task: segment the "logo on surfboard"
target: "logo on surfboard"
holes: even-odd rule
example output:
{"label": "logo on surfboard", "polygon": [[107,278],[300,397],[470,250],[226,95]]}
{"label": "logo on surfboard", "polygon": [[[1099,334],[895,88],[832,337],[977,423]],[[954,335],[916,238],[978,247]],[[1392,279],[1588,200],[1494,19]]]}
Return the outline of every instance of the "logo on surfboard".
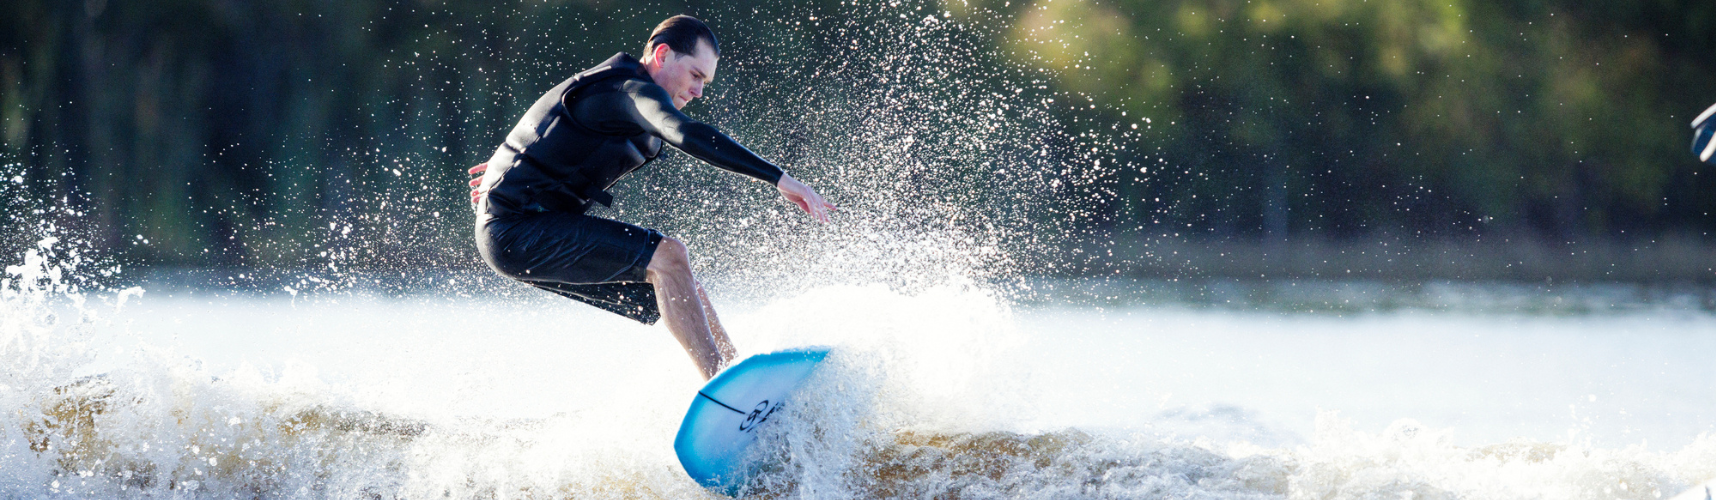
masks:
{"label": "logo on surfboard", "polygon": [[763,400],[757,404],[744,421],[739,425],[739,430],[745,432],[751,431],[759,425],[767,420],[773,413],[781,408],[784,402],[771,404],[769,400]]}

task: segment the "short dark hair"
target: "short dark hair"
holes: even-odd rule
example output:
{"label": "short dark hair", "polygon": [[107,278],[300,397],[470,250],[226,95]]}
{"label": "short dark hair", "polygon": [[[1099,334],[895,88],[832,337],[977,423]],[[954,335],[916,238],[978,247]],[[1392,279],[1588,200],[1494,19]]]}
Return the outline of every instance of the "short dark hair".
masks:
{"label": "short dark hair", "polygon": [[645,57],[652,53],[657,45],[664,44],[677,53],[685,55],[695,55],[698,40],[707,41],[715,56],[720,57],[719,43],[711,29],[702,21],[687,15],[676,15],[665,20],[655,27],[646,43],[644,50]]}

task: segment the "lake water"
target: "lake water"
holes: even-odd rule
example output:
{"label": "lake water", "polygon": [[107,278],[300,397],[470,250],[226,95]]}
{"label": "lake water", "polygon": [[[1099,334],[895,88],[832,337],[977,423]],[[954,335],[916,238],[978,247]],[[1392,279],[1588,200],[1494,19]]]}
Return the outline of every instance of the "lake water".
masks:
{"label": "lake water", "polygon": [[[720,312],[742,355],[815,343],[836,346],[836,354],[764,440],[783,465],[751,486],[750,493],[801,498],[1665,498],[1716,474],[1716,340],[1716,318],[1696,308],[1644,308],[1612,313],[1540,314],[1421,310],[1329,313],[1269,312],[1168,304],[1095,307],[1050,301],[1016,305],[978,288],[948,285],[906,293],[879,286],[828,286],[780,299],[731,305]],[[139,296],[88,295],[83,304],[13,293],[4,302],[0,357],[8,376],[0,390],[0,490],[8,497],[109,497],[144,493],[204,496],[711,498],[684,475],[670,449],[675,429],[701,379],[663,327],[638,324],[543,294],[518,296],[275,294],[149,291]]]}

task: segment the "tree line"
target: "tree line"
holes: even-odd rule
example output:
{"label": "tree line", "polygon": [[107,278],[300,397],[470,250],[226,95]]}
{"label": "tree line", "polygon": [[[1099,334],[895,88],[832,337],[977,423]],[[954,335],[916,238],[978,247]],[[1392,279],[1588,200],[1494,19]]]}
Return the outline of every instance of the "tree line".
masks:
{"label": "tree line", "polygon": [[[771,116],[759,107],[802,91],[792,85],[852,61],[853,39],[868,45],[942,43],[966,48],[980,64],[946,63],[948,79],[981,83],[999,73],[1026,92],[996,113],[1048,113],[1070,145],[1055,146],[1055,206],[1031,216],[1059,220],[1052,228],[1216,241],[1337,240],[1401,233],[1453,241],[1498,236],[1563,241],[1650,238],[1673,234],[1704,238],[1716,225],[1716,171],[1689,155],[1687,122],[1716,99],[1716,3],[1692,0],[1639,0],[1485,2],[1473,0],[1127,0],[755,1],[630,4],[603,1],[159,0],[149,2],[17,0],[0,5],[0,163],[7,224],[21,227],[55,217],[87,233],[92,246],[144,264],[248,266],[315,261],[362,247],[410,266],[470,261],[463,170],[484,159],[538,91],[616,51],[637,51],[652,24],[676,12],[704,16],[719,32],[743,100],[709,108],[717,117]],[[959,23],[953,39],[913,40],[913,29],[929,23]],[[994,166],[966,165],[955,188],[979,191]],[[771,64],[813,71],[770,82]],[[937,87],[952,109],[963,105],[956,91]],[[5,241],[9,252],[31,244],[14,235]],[[793,128],[792,117],[772,116],[770,125]],[[849,30],[838,35],[804,35],[837,26]]]}

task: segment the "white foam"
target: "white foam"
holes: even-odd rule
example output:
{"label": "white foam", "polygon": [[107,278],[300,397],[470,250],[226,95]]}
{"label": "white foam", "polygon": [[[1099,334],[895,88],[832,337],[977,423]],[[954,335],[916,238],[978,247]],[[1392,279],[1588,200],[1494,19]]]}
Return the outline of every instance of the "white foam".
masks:
{"label": "white foam", "polygon": [[[1693,400],[1709,401],[1707,385],[1671,386],[1677,378],[1711,380],[1698,364],[1699,335],[1673,332],[1710,326],[1709,317],[1490,318],[1445,314],[1385,314],[1348,319],[1168,309],[1102,313],[1086,309],[1012,310],[979,288],[947,284],[907,294],[879,286],[826,287],[724,316],[741,350],[751,353],[804,344],[833,344],[840,350],[766,441],[789,462],[754,488],[804,498],[955,495],[980,498],[1150,497],[1271,498],[1654,498],[1716,474],[1716,439],[1707,435],[1709,411],[1655,396],[1679,391]],[[10,369],[0,415],[2,495],[117,496],[141,489],[215,497],[253,494],[288,496],[476,496],[522,494],[680,498],[704,495],[678,468],[670,446],[680,415],[701,380],[665,332],[550,297],[503,304],[496,299],[148,296],[88,321],[44,321],[71,308],[8,299],[3,360]],[[1507,397],[1532,392],[1575,395],[1579,418],[1519,411]],[[1437,372],[1435,362],[1461,353],[1520,361]],[[1611,383],[1593,403],[1589,383]],[[1535,347],[1540,358],[1521,357],[1513,350]],[[1462,394],[1482,389],[1503,397]]]}

